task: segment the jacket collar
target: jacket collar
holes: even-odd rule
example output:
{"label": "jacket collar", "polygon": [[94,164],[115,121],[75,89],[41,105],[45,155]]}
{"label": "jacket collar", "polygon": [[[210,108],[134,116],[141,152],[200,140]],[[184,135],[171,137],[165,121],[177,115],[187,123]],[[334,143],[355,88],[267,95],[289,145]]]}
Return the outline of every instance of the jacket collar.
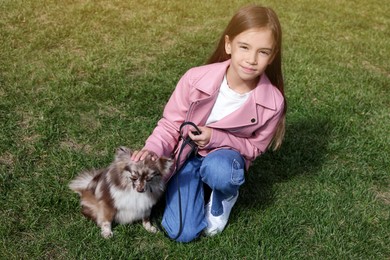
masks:
{"label": "jacket collar", "polygon": [[228,60],[223,62],[210,64],[203,66],[199,67],[199,69],[203,69],[207,72],[203,73],[202,74],[202,78],[199,79],[199,80],[201,84],[196,84],[196,88],[201,91],[209,95],[211,95],[220,88],[223,78],[226,73],[226,71],[230,64],[230,60]]}
{"label": "jacket collar", "polygon": [[272,84],[265,73],[263,73],[255,90],[254,91],[254,96],[256,103],[260,105],[268,108],[274,110],[276,109],[276,102],[275,104],[276,99],[275,95],[275,91],[278,91],[276,87],[272,85]]}

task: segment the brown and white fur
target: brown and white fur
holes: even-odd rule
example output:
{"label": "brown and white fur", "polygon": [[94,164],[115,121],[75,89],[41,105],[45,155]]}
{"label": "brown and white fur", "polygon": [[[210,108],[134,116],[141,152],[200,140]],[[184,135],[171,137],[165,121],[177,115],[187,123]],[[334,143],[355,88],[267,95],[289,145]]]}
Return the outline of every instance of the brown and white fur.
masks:
{"label": "brown and white fur", "polygon": [[121,147],[117,149],[114,161],[109,167],[104,169],[87,171],[80,174],[69,184],[70,189],[74,191],[80,195],[82,209],[82,213],[88,218],[92,219],[97,225],[101,227],[101,233],[103,237],[108,238],[113,235],[111,227],[113,221],[120,224],[131,223],[135,221],[142,220],[143,226],[147,231],[155,233],[157,230],[150,222],[150,216],[152,208],[158,201],[163,194],[165,189],[164,175],[168,174],[173,163],[171,159],[162,157],[156,160],[152,160],[150,156],[139,162],[135,162],[130,159],[132,152],[129,148]]}

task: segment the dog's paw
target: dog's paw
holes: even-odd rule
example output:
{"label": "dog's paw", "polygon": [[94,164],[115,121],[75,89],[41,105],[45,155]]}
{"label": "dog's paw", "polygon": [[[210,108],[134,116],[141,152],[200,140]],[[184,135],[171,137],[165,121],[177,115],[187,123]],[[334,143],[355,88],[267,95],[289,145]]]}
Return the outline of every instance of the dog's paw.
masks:
{"label": "dog's paw", "polygon": [[144,220],[143,225],[143,226],[148,232],[152,233],[156,233],[158,232],[157,228],[153,226],[150,222],[145,222]]}
{"label": "dog's paw", "polygon": [[156,227],[152,226],[151,226],[145,230],[148,230],[146,231],[153,233],[157,233],[158,231]]}
{"label": "dog's paw", "polygon": [[101,233],[102,237],[107,238],[105,239],[110,238],[113,236],[113,232],[110,230],[102,230]]}
{"label": "dog's paw", "polygon": [[103,223],[101,227],[101,234],[105,239],[109,238],[113,236],[113,233],[111,229],[111,224],[107,222],[108,223]]}

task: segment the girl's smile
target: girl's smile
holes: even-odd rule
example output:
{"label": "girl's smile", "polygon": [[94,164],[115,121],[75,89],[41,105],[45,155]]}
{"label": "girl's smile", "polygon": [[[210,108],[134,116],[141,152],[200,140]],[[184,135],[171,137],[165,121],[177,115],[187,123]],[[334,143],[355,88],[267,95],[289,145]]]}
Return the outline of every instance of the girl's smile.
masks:
{"label": "girl's smile", "polygon": [[255,73],[257,71],[255,70],[257,69],[248,67],[242,66],[240,66],[244,73],[251,74]]}

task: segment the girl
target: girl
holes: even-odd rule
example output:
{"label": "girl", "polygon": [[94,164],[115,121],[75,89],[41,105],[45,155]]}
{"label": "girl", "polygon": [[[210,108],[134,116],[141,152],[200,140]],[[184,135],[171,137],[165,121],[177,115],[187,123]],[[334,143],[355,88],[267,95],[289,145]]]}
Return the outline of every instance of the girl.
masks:
{"label": "girl", "polygon": [[[177,241],[184,242],[192,241],[203,232],[210,236],[222,232],[226,225],[232,208],[237,200],[239,187],[245,182],[244,173],[254,159],[266,151],[270,145],[275,149],[280,147],[284,135],[286,107],[281,66],[281,28],[277,16],[271,8],[252,5],[241,9],[234,15],[221,37],[215,51],[211,56],[206,65],[190,69],[179,81],[164,110],[162,117],[141,151],[133,152],[132,161],[143,160],[149,153],[155,158],[162,156],[174,156],[178,161],[178,153],[184,138],[180,138],[180,127],[183,122],[189,121],[197,125],[201,133],[196,136],[194,127],[188,126],[184,131],[197,146],[197,153],[190,156],[184,164],[180,161],[176,168],[181,169],[168,181],[166,195],[166,207],[163,215],[162,224],[169,236]],[[205,206],[203,186],[211,188],[210,200]]]}

